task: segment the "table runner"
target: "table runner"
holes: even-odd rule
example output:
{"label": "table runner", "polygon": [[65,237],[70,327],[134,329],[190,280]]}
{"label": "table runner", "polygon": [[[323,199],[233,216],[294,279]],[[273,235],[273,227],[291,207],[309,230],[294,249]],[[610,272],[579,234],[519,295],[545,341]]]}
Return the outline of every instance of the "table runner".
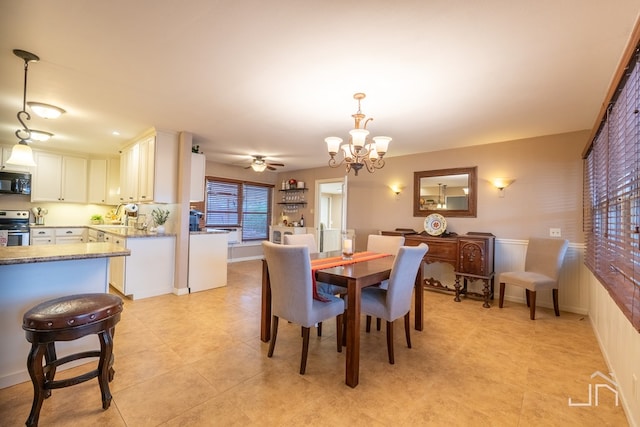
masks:
{"label": "table runner", "polygon": [[366,251],[365,252],[355,253],[353,254],[352,259],[343,259],[342,256],[311,260],[311,268],[313,288],[313,298],[319,301],[326,302],[330,300],[320,295],[317,291],[317,286],[315,274],[317,270],[335,267],[345,265],[391,256],[390,254],[378,253]]}

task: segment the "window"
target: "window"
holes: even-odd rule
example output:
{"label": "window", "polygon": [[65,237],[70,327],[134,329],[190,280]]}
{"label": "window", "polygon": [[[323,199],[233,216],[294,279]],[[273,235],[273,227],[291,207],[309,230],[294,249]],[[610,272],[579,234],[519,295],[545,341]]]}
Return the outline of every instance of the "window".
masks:
{"label": "window", "polygon": [[585,157],[584,164],[584,221],[587,244],[586,264],[607,289],[614,300],[636,329],[640,330],[640,180],[640,67],[638,63],[638,50],[636,50],[611,102],[601,125]]}
{"label": "window", "polygon": [[271,221],[271,211],[273,186],[271,185],[207,177],[205,208],[205,223],[207,227],[229,228],[234,227],[242,227],[242,241],[268,240],[268,228]]}

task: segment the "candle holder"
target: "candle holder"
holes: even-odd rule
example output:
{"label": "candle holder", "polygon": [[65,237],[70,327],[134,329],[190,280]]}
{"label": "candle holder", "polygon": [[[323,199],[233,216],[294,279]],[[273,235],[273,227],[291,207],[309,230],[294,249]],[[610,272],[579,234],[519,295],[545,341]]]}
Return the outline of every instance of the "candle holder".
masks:
{"label": "candle holder", "polygon": [[342,256],[343,260],[353,260],[354,246],[355,246],[354,239],[347,234],[346,232],[342,232]]}

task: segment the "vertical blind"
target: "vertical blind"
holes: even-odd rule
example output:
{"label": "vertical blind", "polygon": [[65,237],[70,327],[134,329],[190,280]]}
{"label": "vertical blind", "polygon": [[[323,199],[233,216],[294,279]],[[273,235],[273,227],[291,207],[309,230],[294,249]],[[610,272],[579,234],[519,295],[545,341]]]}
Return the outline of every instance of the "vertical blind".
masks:
{"label": "vertical blind", "polygon": [[600,127],[584,160],[584,222],[587,246],[585,261],[588,267],[607,289],[614,300],[636,329],[640,331],[640,188],[640,113],[640,67],[638,63],[638,50],[636,50]]}
{"label": "vertical blind", "polygon": [[273,186],[264,184],[230,180],[219,178],[207,177],[206,194],[205,218],[206,226],[211,227],[242,227],[242,241],[268,240],[268,227],[271,221],[271,210],[272,190]]}

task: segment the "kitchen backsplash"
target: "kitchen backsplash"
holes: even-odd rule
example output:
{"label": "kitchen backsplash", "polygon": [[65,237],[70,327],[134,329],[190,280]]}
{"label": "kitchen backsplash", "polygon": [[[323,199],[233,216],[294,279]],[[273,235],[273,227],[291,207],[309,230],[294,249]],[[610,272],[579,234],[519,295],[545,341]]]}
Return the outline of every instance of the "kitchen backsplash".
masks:
{"label": "kitchen backsplash", "polygon": [[[57,226],[91,225],[91,216],[98,214],[104,217],[111,210],[117,206],[86,204],[62,203],[30,203],[28,196],[8,194],[2,194],[0,197],[0,210],[29,210],[30,214],[30,222],[35,223],[35,219],[31,209],[35,207],[39,207],[48,211],[44,219],[44,225]],[[139,209],[138,214],[144,214],[150,222],[152,209],[159,207],[170,210],[170,215],[165,227],[169,230],[172,229],[173,223],[177,218],[176,211],[178,205],[172,204],[139,204]]]}

